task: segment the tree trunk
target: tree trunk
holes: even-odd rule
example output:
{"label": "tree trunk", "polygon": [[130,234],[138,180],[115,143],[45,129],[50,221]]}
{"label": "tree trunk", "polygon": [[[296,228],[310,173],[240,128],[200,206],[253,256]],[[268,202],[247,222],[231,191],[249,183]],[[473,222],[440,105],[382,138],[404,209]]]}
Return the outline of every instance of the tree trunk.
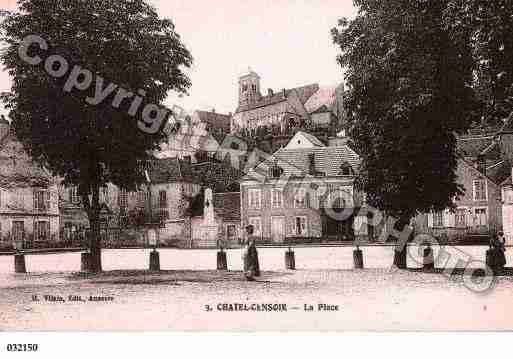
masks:
{"label": "tree trunk", "polygon": [[91,229],[90,236],[90,249],[91,253],[90,264],[90,271],[93,273],[98,273],[102,271],[101,256],[101,248],[100,225],[100,216],[99,193],[99,186],[97,185],[93,187],[91,208],[88,214]]}
{"label": "tree trunk", "polygon": [[[393,265],[399,269],[407,269],[407,246],[409,237],[405,240],[400,238],[396,238],[397,241],[394,250],[394,256]],[[407,225],[409,225],[410,219],[409,217],[403,217],[398,220],[394,226],[396,230],[401,231],[405,230]]]}

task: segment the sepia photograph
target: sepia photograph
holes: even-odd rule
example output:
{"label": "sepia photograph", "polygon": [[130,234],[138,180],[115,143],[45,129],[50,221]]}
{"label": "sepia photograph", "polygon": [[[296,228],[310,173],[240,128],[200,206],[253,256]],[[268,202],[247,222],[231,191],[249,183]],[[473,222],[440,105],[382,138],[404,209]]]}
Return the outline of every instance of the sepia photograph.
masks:
{"label": "sepia photograph", "polygon": [[[13,332],[226,332],[231,333],[290,332],[507,332],[513,330],[513,101],[513,2],[509,0],[218,0],[0,0],[0,333]],[[38,352],[42,345],[21,341],[2,344],[1,352]]]}

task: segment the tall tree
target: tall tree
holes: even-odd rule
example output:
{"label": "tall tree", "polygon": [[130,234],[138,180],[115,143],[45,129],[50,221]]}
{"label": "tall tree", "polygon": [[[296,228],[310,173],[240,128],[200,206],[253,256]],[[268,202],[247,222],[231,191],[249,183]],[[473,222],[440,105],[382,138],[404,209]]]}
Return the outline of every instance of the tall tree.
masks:
{"label": "tall tree", "polygon": [[[450,0],[423,1],[419,0],[353,0],[359,12],[353,20],[341,19],[337,27],[332,30],[332,38],[342,51],[337,60],[344,69],[348,89],[345,105],[351,126],[350,134],[362,159],[362,170],[356,184],[367,193],[370,204],[399,219],[400,227],[408,223],[410,218],[418,213],[444,209],[453,205],[452,199],[463,193],[455,174],[457,164],[455,131],[464,131],[476,115],[476,104],[472,87],[474,64],[470,42],[471,33],[468,27],[452,22],[453,12],[449,6]],[[402,268],[405,263],[396,263]],[[403,250],[400,255],[405,259]]]}
{"label": "tall tree", "polygon": [[191,82],[182,70],[192,65],[192,57],[181,41],[171,20],[159,18],[157,11],[144,0],[18,0],[19,13],[9,16],[2,24],[3,40],[8,44],[1,58],[13,79],[12,91],[4,97],[16,134],[32,157],[64,180],[65,184],[77,186],[85,209],[88,215],[91,229],[91,271],[101,271],[101,247],[99,231],[99,190],[109,182],[127,190],[133,190],[144,181],[144,164],[163,137],[162,127],[170,113],[160,106],[169,91],[186,92]]}

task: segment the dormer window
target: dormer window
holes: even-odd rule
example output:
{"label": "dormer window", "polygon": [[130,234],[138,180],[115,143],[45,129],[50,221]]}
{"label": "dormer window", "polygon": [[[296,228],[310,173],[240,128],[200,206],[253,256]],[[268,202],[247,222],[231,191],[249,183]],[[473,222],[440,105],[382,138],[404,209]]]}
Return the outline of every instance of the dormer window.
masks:
{"label": "dormer window", "polygon": [[275,164],[275,165],[271,167],[270,172],[272,178],[279,178],[281,177],[283,173],[283,169],[279,166]]}
{"label": "dormer window", "polygon": [[342,164],[340,168],[340,175],[345,176],[350,176],[354,175],[354,171],[352,167],[349,163],[346,162]]}

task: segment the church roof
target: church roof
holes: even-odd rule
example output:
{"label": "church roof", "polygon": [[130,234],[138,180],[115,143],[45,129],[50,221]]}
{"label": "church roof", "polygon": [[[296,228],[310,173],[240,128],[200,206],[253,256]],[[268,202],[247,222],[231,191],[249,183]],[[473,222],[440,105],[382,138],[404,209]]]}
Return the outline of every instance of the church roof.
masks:
{"label": "church roof", "polygon": [[336,94],[337,86],[332,86],[330,87],[322,87],[317,91],[307,100],[305,104],[305,108],[308,113],[313,113],[324,107],[327,110],[331,110],[336,100]]}
{"label": "church roof", "polygon": [[275,92],[271,94],[262,97],[258,100],[252,103],[238,107],[236,112],[242,112],[251,110],[272,105],[286,101],[292,92],[296,93],[302,105],[304,105],[307,101],[313,94],[319,90],[319,84],[311,84],[304,86],[298,87]]}

